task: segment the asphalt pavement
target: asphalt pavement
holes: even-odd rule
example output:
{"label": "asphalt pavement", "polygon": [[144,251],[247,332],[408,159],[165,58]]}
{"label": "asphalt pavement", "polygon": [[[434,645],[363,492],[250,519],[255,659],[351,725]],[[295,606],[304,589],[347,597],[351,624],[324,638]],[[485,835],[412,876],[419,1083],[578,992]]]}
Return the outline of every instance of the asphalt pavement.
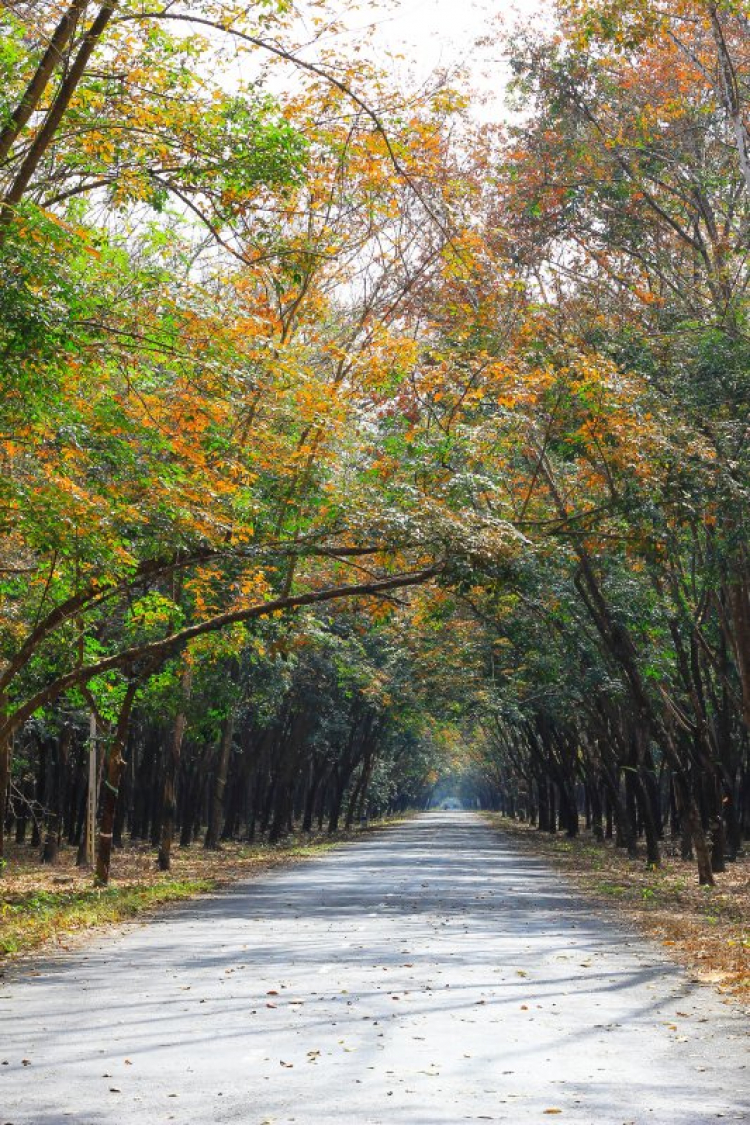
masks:
{"label": "asphalt pavement", "polygon": [[294,866],[236,885],[232,890],[166,911],[149,922],[99,936],[85,949],[14,969],[0,985],[0,1125],[224,1125],[429,1125],[481,1121],[522,1125],[557,1120],[578,1125],[702,1125],[719,1120],[750,1122],[747,1016],[670,962],[663,949],[636,936],[580,897],[541,861],[514,850],[510,841],[469,813],[429,813]]}

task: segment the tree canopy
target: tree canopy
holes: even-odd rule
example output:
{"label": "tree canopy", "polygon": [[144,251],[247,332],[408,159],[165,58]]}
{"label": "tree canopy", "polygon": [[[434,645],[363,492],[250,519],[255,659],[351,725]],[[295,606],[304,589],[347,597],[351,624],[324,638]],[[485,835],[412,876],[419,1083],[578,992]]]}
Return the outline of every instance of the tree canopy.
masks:
{"label": "tree canopy", "polygon": [[297,42],[294,12],[281,0],[244,5],[217,0],[165,5],[50,1],[4,5],[0,43],[0,456],[0,825],[25,834],[30,807],[50,838],[80,840],[90,716],[102,734],[98,879],[109,879],[112,844],[124,830],[153,839],[167,868],[173,836],[283,835],[294,820],[330,826],[449,792],[575,835],[584,812],[589,826],[657,864],[667,823],[708,884],[750,831],[750,560],[748,553],[749,10],[744,2],[559,0],[553,27],[516,29],[500,44],[512,74],[509,114],[478,124],[468,77],[441,75],[414,91],[352,49],[307,54]]}

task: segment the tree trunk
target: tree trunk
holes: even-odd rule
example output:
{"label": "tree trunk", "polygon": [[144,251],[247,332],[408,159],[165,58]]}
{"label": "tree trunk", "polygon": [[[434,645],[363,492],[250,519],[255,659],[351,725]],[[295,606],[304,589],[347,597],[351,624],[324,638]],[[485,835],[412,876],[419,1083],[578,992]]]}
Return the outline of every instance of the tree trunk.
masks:
{"label": "tree trunk", "polygon": [[362,769],[355,785],[350,795],[345,820],[345,830],[350,831],[353,824],[355,811],[364,785],[367,769],[367,758],[362,762]]}
{"label": "tree trunk", "polygon": [[3,238],[3,229],[11,220],[16,206],[22,199],[36,170],[53,141],[59,127],[91,56],[114,14],[116,5],[113,1],[102,5],[84,36],[75,58],[71,62],[51,103],[44,120],[27,149],[20,167],[7,193],[0,209],[0,243]]}
{"label": "tree trunk", "polygon": [[537,778],[538,804],[539,811],[537,827],[539,831],[545,832],[549,832],[549,805],[548,782],[546,776],[542,775]]}
{"label": "tree trunk", "polygon": [[95,880],[98,885],[107,885],[109,881],[113,838],[113,830],[120,784],[126,763],[122,755],[125,745],[132,708],[140,683],[132,680],[128,685],[106,761],[103,798],[101,804],[101,816]]}
{"label": "tree trunk", "polygon": [[343,797],[346,781],[342,781],[341,772],[338,766],[333,773],[334,787],[333,794],[329,812],[328,827],[328,834],[331,835],[338,831]]}
{"label": "tree trunk", "polygon": [[51,765],[49,785],[45,812],[44,839],[41,857],[41,862],[54,864],[57,860],[62,831],[62,819],[64,796],[64,780],[66,775],[72,735],[70,724],[66,723],[61,731],[56,749],[54,761]]}
{"label": "tree trunk", "polygon": [[182,691],[182,702],[180,711],[176,718],[165,762],[161,823],[160,845],[158,856],[158,865],[160,870],[169,871],[171,867],[171,854],[175,825],[176,803],[176,786],[183,739],[187,725],[186,706],[190,696],[193,675],[192,667],[188,665],[183,673],[181,685]]}
{"label": "tree trunk", "polygon": [[130,738],[128,748],[128,754],[120,788],[121,792],[117,803],[115,819],[113,827],[113,848],[118,849],[123,848],[123,835],[125,827],[126,818],[130,818],[130,808],[132,796],[134,771],[135,748],[134,739]]}
{"label": "tree trunk", "polygon": [[316,804],[325,772],[325,762],[313,762],[312,771],[312,775],[306,796],[302,827],[302,831],[306,833],[311,833]]}
{"label": "tree trunk", "polygon": [[[4,855],[6,806],[10,777],[11,736],[7,735],[0,738],[0,874],[2,876]],[[0,700],[0,713],[2,710],[2,700]]]}
{"label": "tree trunk", "polygon": [[658,828],[653,813],[653,807],[642,777],[634,774],[634,784],[636,800],[639,807],[646,838],[647,852],[647,867],[656,868],[661,867],[661,858],[659,842]]}
{"label": "tree trunk", "polygon": [[700,885],[714,886],[715,882],[713,875],[711,863],[711,855],[703,828],[699,810],[694,797],[685,780],[682,776],[674,775],[675,793],[681,820],[689,831],[694,849],[697,865]]}
{"label": "tree trunk", "polygon": [[224,805],[224,795],[233,743],[235,720],[235,713],[232,707],[224,723],[218,756],[207,831],[205,837],[204,846],[209,849],[218,849],[223,827]]}
{"label": "tree trunk", "polygon": [[51,79],[53,73],[61,65],[63,52],[68,45],[77,28],[79,19],[83,14],[90,0],[74,0],[62,16],[55,30],[31,80],[28,84],[19,103],[0,133],[0,163],[3,163],[10,153],[15,140],[36,109]]}
{"label": "tree trunk", "polygon": [[[0,877],[4,869],[5,840],[5,830],[6,814],[10,781],[12,745],[12,735],[8,733],[0,737]],[[0,723],[6,718],[7,696],[4,692],[0,692]]]}
{"label": "tree trunk", "polygon": [[595,778],[590,783],[588,787],[589,797],[591,812],[591,828],[594,838],[599,842],[604,842],[604,833],[603,810],[601,790],[599,781]]}

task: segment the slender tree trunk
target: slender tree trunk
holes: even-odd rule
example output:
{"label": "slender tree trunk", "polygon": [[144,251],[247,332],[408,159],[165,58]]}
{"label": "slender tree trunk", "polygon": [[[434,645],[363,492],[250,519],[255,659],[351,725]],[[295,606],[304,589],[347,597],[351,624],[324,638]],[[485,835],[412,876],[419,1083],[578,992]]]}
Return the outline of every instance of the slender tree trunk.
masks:
{"label": "slender tree trunk", "polygon": [[0,245],[3,239],[5,229],[12,218],[16,206],[22,199],[35,172],[52,142],[83,74],[87,64],[115,11],[115,3],[105,3],[100,8],[95,19],[85,34],[75,57],[67,70],[62,82],[43,123],[37,132],[10,187],[0,208]]}
{"label": "slender tree trunk", "polygon": [[106,761],[100,823],[99,842],[96,865],[96,882],[100,885],[107,885],[109,880],[115,815],[121,780],[126,763],[122,753],[126,742],[130,718],[135,697],[140,686],[139,681],[132,681],[128,685]]}
{"label": "slender tree trunk", "polygon": [[623,800],[617,774],[606,762],[603,774],[603,780],[609,796],[609,812],[614,821],[615,846],[626,849],[629,858],[635,858],[637,854],[636,842],[632,822],[625,803]]}
{"label": "slender tree trunk", "polygon": [[366,775],[367,763],[366,758],[362,763],[360,774],[350,795],[345,818],[345,830],[350,831],[353,825],[354,817],[355,812],[364,783]]}
{"label": "slender tree trunk", "polygon": [[604,836],[605,840],[612,840],[614,835],[614,814],[612,798],[608,790],[605,789],[605,831]]}
{"label": "slender tree trunk", "polygon": [[312,775],[306,796],[302,827],[303,832],[308,833],[312,831],[313,821],[316,804],[325,771],[325,765],[321,762],[313,762]]}
{"label": "slender tree trunk", "polygon": [[169,871],[171,867],[171,853],[175,827],[176,805],[176,787],[183,740],[187,724],[186,706],[190,696],[193,676],[192,667],[188,665],[183,673],[181,685],[182,691],[182,703],[180,711],[176,718],[165,762],[160,841],[158,864],[160,870]]}
{"label": "slender tree trunk", "polygon": [[750,137],[744,121],[740,90],[733,61],[725,37],[719,14],[719,5],[711,2],[708,7],[712,33],[717,52],[719,84],[725,110],[731,122],[740,166],[745,183],[746,191],[750,194]]}
{"label": "slender tree trunk", "polygon": [[41,857],[43,863],[55,864],[57,860],[62,831],[62,816],[64,797],[64,779],[66,775],[72,732],[70,724],[66,723],[63,728],[58,739],[54,760],[51,764],[50,777],[45,813],[44,838]]}
{"label": "slender tree trunk", "polygon": [[276,768],[274,778],[275,784],[272,814],[269,820],[268,838],[270,843],[277,843],[288,829],[293,799],[293,778],[299,760],[307,725],[307,716],[296,700],[291,703],[282,728],[282,735],[278,743]]}
{"label": "slender tree trunk", "polygon": [[599,842],[604,842],[604,836],[603,807],[602,801],[601,786],[599,780],[595,776],[589,784],[588,788],[591,813],[591,828],[594,838]]}
{"label": "slender tree trunk", "polygon": [[564,799],[565,813],[565,823],[566,835],[570,838],[574,838],[578,836],[579,832],[579,818],[575,783],[565,783],[560,786],[561,797]]}
{"label": "slender tree trunk", "polygon": [[689,831],[691,837],[698,869],[699,885],[713,886],[715,882],[713,875],[711,863],[711,854],[703,828],[699,810],[693,794],[683,777],[676,774],[674,778],[676,799],[681,820]]}
{"label": "slender tree trunk", "polygon": [[223,826],[224,804],[224,796],[233,742],[235,722],[235,710],[231,709],[224,723],[217,761],[208,826],[205,837],[204,846],[209,849],[218,849]]}
{"label": "slender tree trunk", "polygon": [[33,812],[33,820],[31,840],[31,846],[35,848],[40,847],[42,838],[42,822],[46,805],[46,799],[48,787],[48,744],[45,738],[37,736],[36,740],[37,746],[37,770]]}
{"label": "slender tree trunk", "polygon": [[539,814],[537,827],[538,831],[549,832],[550,828],[549,799],[549,784],[546,776],[540,775],[537,780]]}
{"label": "slender tree trunk", "polygon": [[33,793],[29,785],[29,779],[25,778],[21,780],[20,789],[20,808],[15,818],[15,840],[16,844],[20,845],[25,843],[29,816],[29,807],[30,803],[33,799]]}
{"label": "slender tree trunk", "polygon": [[10,153],[13,143],[36,109],[49,83],[54,72],[62,62],[62,55],[74,34],[80,17],[88,6],[89,0],[74,0],[62,16],[55,30],[31,80],[28,84],[21,99],[5,126],[0,132],[0,163],[3,163]]}
{"label": "slender tree trunk", "polygon": [[135,741],[131,736],[128,741],[126,765],[123,774],[120,787],[120,795],[117,803],[115,819],[113,827],[113,847],[120,850],[123,846],[123,834],[125,829],[126,819],[130,821],[134,772],[136,752]]}
{"label": "slender tree trunk", "polygon": [[[6,736],[0,739],[0,861],[4,859],[5,849],[5,825],[10,773],[11,737]],[[0,862],[0,876],[4,865]]]}
{"label": "slender tree trunk", "polygon": [[642,821],[646,838],[647,854],[647,866],[654,868],[661,867],[661,857],[657,825],[654,818],[652,805],[642,777],[634,774],[634,785],[636,800],[640,809]]}
{"label": "slender tree trunk", "polygon": [[357,817],[360,822],[367,819],[369,790],[372,777],[375,760],[375,755],[372,753],[367,756],[365,768],[363,775],[359,801],[359,806],[357,812]]}
{"label": "slender tree trunk", "polygon": [[332,835],[338,831],[343,797],[346,781],[342,781],[340,770],[337,769],[334,775],[334,787],[328,821],[328,834]]}

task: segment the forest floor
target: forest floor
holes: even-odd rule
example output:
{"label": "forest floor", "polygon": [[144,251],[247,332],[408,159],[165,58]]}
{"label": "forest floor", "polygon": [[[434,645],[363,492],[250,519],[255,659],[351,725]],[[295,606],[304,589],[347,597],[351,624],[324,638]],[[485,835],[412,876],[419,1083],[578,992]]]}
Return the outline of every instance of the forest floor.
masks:
{"label": "forest floor", "polygon": [[687,967],[696,981],[708,983],[746,1003],[750,1002],[750,856],[727,864],[727,871],[716,876],[716,887],[699,887],[695,865],[669,853],[665,845],[662,868],[655,870],[646,868],[643,858],[630,859],[609,841],[603,845],[584,832],[577,838],[541,833],[533,827],[490,812],[484,816],[500,828],[519,846],[545,858],[575,885],[622,920],[635,924],[641,931],[661,943],[675,959]]}
{"label": "forest floor", "polygon": [[[174,847],[170,873],[157,870],[157,850],[148,843],[129,843],[114,852],[110,885],[95,888],[90,867],[76,867],[77,847],[62,845],[55,865],[40,863],[38,846],[7,844],[6,861],[0,880],[0,967],[4,960],[20,957],[50,947],[69,948],[72,942],[93,928],[122,922],[160,907],[218,889],[244,878],[323,853],[338,843],[357,837],[363,831],[358,828],[333,834],[295,834],[275,845],[226,842],[217,850],[206,850],[199,842],[187,848]],[[392,820],[372,822],[366,832]]]}

